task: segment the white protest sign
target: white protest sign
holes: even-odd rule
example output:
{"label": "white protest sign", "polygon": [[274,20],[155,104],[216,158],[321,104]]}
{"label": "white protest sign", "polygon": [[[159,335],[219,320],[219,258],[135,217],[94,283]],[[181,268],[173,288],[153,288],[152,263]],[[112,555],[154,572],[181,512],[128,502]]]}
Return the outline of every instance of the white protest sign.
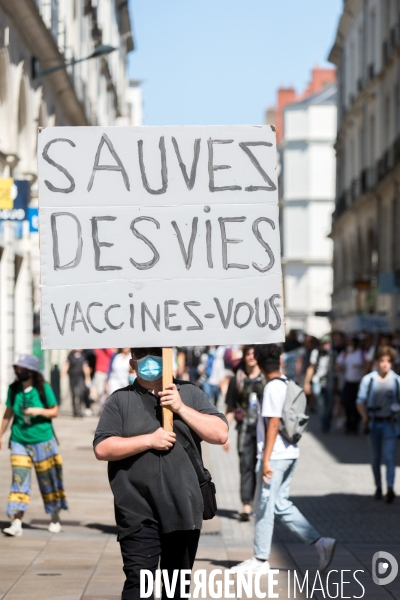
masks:
{"label": "white protest sign", "polygon": [[42,313],[42,345],[44,349],[261,343],[283,341],[282,284],[280,254],[275,131],[269,126],[211,126],[207,127],[64,127],[44,128],[39,134],[38,153]]}

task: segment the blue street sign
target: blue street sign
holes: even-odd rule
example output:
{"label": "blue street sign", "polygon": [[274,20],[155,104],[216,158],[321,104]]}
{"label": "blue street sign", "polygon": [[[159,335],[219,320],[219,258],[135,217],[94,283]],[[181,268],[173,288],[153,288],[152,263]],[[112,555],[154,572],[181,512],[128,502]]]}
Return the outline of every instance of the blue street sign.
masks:
{"label": "blue street sign", "polygon": [[28,219],[30,227],[30,232],[38,232],[39,228],[38,212],[38,208],[36,207],[28,207]]}
{"label": "blue street sign", "polygon": [[0,210],[0,220],[15,221],[20,221],[27,220],[27,216],[30,193],[30,188],[28,180],[14,180],[12,192],[13,200],[13,209],[4,209]]}

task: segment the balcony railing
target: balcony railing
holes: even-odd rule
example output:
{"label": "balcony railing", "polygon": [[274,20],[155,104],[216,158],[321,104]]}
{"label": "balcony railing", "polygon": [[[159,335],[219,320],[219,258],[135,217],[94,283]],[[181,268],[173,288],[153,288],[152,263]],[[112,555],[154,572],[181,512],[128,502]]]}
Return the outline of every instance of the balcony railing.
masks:
{"label": "balcony railing", "polygon": [[366,168],[361,171],[360,180],[360,194],[364,194],[373,188],[377,183],[377,169],[375,165],[370,167]]}
{"label": "balcony railing", "polygon": [[374,189],[378,183],[384,179],[400,162],[400,135],[394,142],[390,148],[386,150],[378,161],[373,165],[362,170],[359,178],[354,178],[351,183],[349,189],[343,191],[340,196],[336,199],[336,205],[333,217],[334,221],[354,203],[358,197]]}

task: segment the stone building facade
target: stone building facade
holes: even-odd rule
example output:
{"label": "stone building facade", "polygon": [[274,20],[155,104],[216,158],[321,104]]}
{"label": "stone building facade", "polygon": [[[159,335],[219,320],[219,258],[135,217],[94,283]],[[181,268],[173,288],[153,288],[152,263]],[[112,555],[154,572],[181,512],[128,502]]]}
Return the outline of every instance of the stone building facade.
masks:
{"label": "stone building facade", "polygon": [[336,65],[338,73],[338,108],[336,202],[331,234],[334,244],[333,326],[349,332],[362,330],[379,331],[398,328],[400,324],[399,302],[400,296],[400,47],[400,4],[398,0],[346,0],[329,60]]}
{"label": "stone building facade", "polygon": [[[140,90],[132,90],[126,75],[126,56],[134,47],[127,2],[120,0],[6,0],[0,0],[0,179],[10,178],[29,182],[30,206],[37,206],[37,166],[36,153],[38,128],[57,125],[113,125],[140,124],[141,106]],[[12,362],[19,353],[32,352],[34,341],[33,323],[35,320],[35,334],[39,334],[39,246],[38,233],[32,232],[27,221],[18,223],[8,220],[0,220],[0,402],[4,402],[8,383],[12,377]],[[94,54],[98,53],[98,57],[80,61]],[[46,75],[41,72],[51,68],[55,69]],[[117,49],[107,54],[107,46]],[[137,82],[132,82],[133,88],[137,87]]]}

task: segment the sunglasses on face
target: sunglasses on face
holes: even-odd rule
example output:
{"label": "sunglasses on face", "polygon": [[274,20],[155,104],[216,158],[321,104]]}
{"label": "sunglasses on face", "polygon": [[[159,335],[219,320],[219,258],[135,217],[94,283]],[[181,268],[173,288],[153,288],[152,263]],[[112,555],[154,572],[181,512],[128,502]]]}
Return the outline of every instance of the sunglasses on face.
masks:
{"label": "sunglasses on face", "polygon": [[161,357],[162,355],[162,348],[138,348],[132,350],[132,355],[133,359],[138,360],[145,357],[145,356],[150,355]]}

